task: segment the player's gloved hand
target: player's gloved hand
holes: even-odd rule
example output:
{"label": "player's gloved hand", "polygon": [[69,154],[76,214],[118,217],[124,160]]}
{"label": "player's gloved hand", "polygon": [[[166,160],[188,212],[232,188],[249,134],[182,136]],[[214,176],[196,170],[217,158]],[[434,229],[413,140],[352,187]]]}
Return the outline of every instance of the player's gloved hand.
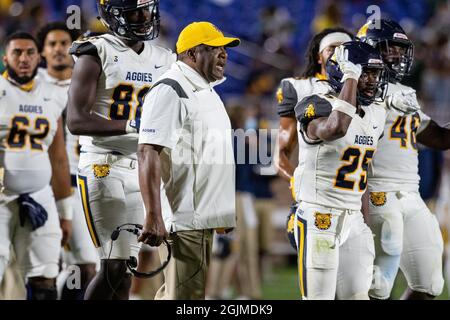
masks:
{"label": "player's gloved hand", "polygon": [[28,219],[32,227],[33,231],[44,225],[48,218],[48,215],[46,211],[43,207],[27,194],[23,194],[18,197],[19,209],[19,216],[20,224],[22,227],[25,225],[25,221]]}
{"label": "player's gloved hand", "polygon": [[133,120],[128,120],[126,124],[126,133],[139,133],[140,126],[140,122],[141,122],[140,118],[137,118]]}
{"label": "player's gloved hand", "polygon": [[335,48],[336,61],[338,64],[343,74],[343,76],[341,80],[341,82],[345,82],[345,80],[350,79],[354,79],[358,81],[362,71],[362,69],[361,65],[352,63],[348,59],[348,50],[344,48],[345,47],[341,45],[341,46]]}
{"label": "player's gloved hand", "polygon": [[297,246],[294,234],[295,222],[295,216],[298,206],[298,204],[299,203],[295,202],[291,205],[289,214],[287,218],[286,228],[287,236],[291,246],[297,251]]}
{"label": "player's gloved hand", "polygon": [[387,107],[395,110],[403,116],[413,114],[419,110],[420,110],[420,106],[417,100],[417,97],[415,91],[407,91],[409,92],[402,91],[398,91],[390,95],[386,99],[387,103]]}
{"label": "player's gloved hand", "polygon": [[68,242],[72,235],[72,220],[62,219],[60,219],[60,226],[62,231],[62,235],[61,246],[64,247]]}

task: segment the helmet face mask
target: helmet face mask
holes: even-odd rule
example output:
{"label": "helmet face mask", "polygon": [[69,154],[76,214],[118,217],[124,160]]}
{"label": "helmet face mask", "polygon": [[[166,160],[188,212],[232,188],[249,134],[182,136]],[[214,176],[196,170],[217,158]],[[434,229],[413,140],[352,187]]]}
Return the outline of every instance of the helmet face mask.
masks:
{"label": "helmet face mask", "polygon": [[370,45],[375,48],[379,49],[382,54],[383,60],[387,67],[389,75],[389,81],[394,82],[398,82],[402,80],[404,76],[409,74],[414,60],[414,45],[408,38],[402,27],[394,21],[387,19],[381,19],[379,20],[372,20],[365,24],[358,32],[357,37],[361,41]]}
{"label": "helmet face mask", "polygon": [[[383,102],[386,95],[388,79],[388,74],[384,63],[378,50],[367,44],[354,41],[352,42],[348,42],[343,44],[349,53],[349,60],[354,63],[362,65],[362,73],[358,82],[357,100],[358,104],[366,106],[374,102]],[[343,74],[338,64],[335,60],[334,56],[327,60],[326,69],[329,83],[333,90],[338,93],[342,90],[343,84],[341,81]]]}
{"label": "helmet face mask", "polygon": [[379,42],[378,45],[383,58],[383,61],[386,65],[388,69],[390,79],[394,82],[398,82],[402,80],[405,75],[409,74],[410,70],[412,66],[414,54],[414,48],[411,42],[404,42],[384,40]]}
{"label": "helmet face mask", "polygon": [[106,0],[105,2],[101,1],[98,5],[100,16],[103,23],[117,36],[123,39],[135,41],[145,41],[155,39],[159,34],[160,23],[159,6],[159,0],[130,0],[126,1],[114,0]]}

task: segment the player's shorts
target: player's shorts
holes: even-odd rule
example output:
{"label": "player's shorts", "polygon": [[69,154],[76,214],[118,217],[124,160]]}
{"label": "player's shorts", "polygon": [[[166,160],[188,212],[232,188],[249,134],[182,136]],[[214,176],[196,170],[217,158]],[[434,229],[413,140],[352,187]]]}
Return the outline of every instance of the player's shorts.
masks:
{"label": "player's shorts", "polygon": [[143,224],[144,218],[144,209],[139,187],[138,178],[137,160],[130,159],[122,156],[107,154],[81,153],[79,163],[78,186],[88,230],[94,245],[98,250],[100,259],[119,259],[128,260],[132,255],[137,258],[140,247],[136,235],[123,230],[116,241],[112,242],[111,235],[116,228],[126,223]]}
{"label": "player's shorts", "polygon": [[[79,192],[76,188],[71,196],[71,200],[73,208],[72,234],[64,251],[64,260],[69,265],[98,264],[99,260],[98,253],[91,239],[85,218],[82,204]],[[75,178],[75,188],[76,186],[76,175]]]}
{"label": "player's shorts", "polygon": [[62,233],[60,227],[59,218],[56,207],[54,196],[50,186],[47,186],[41,190],[30,194],[33,199],[44,207],[48,214],[48,218],[44,225],[33,231],[28,220],[23,227],[20,226],[19,215],[19,206],[17,200],[17,195],[8,195],[0,193],[0,281],[7,265],[10,255],[10,245],[14,247],[17,263],[23,276],[28,278],[35,277],[55,278],[58,274],[58,267],[61,248],[61,243]]}
{"label": "player's shorts", "polygon": [[369,204],[370,226],[375,236],[375,244],[376,252],[374,280],[370,294],[373,298],[384,299],[389,298],[399,266],[407,279],[408,285],[412,290],[436,296],[442,292],[444,283],[442,272],[443,241],[438,222],[435,216],[431,213],[418,192],[371,192]]}
{"label": "player's shorts", "polygon": [[365,223],[360,210],[347,210],[332,208],[304,202],[300,202],[296,214],[294,224],[294,232],[298,250],[298,261],[299,283],[302,299],[332,300],[336,297],[343,300],[352,299],[368,299],[368,293],[372,280],[374,252],[374,245],[371,231]]}

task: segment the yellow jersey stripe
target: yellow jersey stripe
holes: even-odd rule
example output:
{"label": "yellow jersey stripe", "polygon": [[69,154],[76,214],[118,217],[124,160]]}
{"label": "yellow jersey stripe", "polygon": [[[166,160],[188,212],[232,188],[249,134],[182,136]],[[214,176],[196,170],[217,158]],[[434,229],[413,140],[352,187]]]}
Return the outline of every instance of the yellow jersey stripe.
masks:
{"label": "yellow jersey stripe", "polygon": [[91,238],[96,248],[100,247],[100,242],[97,234],[95,230],[94,223],[89,204],[89,199],[87,187],[87,178],[82,176],[78,176],[78,185],[81,199],[85,218]]}
{"label": "yellow jersey stripe", "polygon": [[298,251],[298,265],[299,285],[302,297],[307,297],[306,276],[306,225],[307,227],[306,220],[297,217],[297,221],[298,241],[297,245]]}

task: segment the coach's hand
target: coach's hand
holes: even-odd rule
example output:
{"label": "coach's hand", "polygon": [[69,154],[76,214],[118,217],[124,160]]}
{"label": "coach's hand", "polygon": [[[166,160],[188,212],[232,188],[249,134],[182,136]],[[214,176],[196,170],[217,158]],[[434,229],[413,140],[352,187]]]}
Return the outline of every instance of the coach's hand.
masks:
{"label": "coach's hand", "polygon": [[60,226],[62,231],[62,235],[61,246],[65,246],[68,242],[70,238],[72,235],[72,220],[60,219]]}
{"label": "coach's hand", "polygon": [[160,246],[163,240],[167,239],[168,235],[163,220],[160,218],[153,219],[152,217],[147,216],[143,228],[142,232],[138,239],[138,241],[151,246],[156,246],[156,247]]}

